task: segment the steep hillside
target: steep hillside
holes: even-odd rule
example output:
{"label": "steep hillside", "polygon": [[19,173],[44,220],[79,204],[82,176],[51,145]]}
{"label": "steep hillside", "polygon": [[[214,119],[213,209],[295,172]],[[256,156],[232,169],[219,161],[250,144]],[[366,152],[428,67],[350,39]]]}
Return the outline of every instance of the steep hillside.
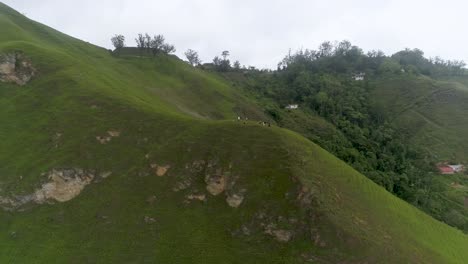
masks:
{"label": "steep hillside", "polygon": [[[445,162],[468,164],[468,143],[465,138],[468,133],[468,118],[466,114],[468,110],[468,87],[463,83],[466,77],[455,77],[436,80],[420,76],[407,75],[380,79],[374,82],[375,89],[372,95],[373,105],[386,115],[396,129],[406,136],[408,143],[415,149],[419,149],[424,155],[424,159],[432,164],[434,170],[436,163]],[[435,197],[430,205],[432,214],[445,221],[463,230],[468,231],[468,180],[465,173],[456,175],[436,175],[434,179],[445,187],[431,192],[431,197]]]}
{"label": "steep hillside", "polygon": [[[466,107],[464,103],[466,98],[464,83],[468,74],[462,62],[445,61],[439,58],[437,62],[423,57],[423,51],[406,49],[390,56],[377,52],[364,53],[362,49],[344,40],[334,45],[326,41],[315,50],[301,50],[287,55],[279,65],[278,70],[272,72],[255,70],[243,72],[233,68],[227,70],[219,68],[215,69],[236,86],[240,87],[258,102],[278,125],[297,132],[321,146],[397,196],[414,205],[434,217],[468,233],[468,179],[465,172],[449,176],[438,174],[437,163],[465,163]],[[287,109],[289,104],[297,105],[297,109]]]}
{"label": "steep hillside", "polygon": [[266,120],[263,112],[250,100],[216,76],[190,67],[174,57],[162,55],[154,58],[114,57],[105,50],[72,38],[30,20],[0,3],[0,48],[2,80],[0,84],[0,172],[0,263],[244,263],[377,263],[463,263],[467,258],[468,237],[461,232],[439,222],[392,195],[304,137],[276,126],[268,127],[249,121],[235,121],[237,116]]}
{"label": "steep hillside", "polygon": [[382,107],[387,116],[391,119],[393,124],[397,126],[399,130],[405,133],[415,145],[423,149],[431,159],[441,161],[466,162],[468,158],[468,143],[465,139],[468,132],[468,118],[466,114],[468,110],[468,87],[454,80],[458,78],[453,78],[443,81],[438,81],[425,77],[408,75],[391,78],[384,78],[376,82],[373,97],[376,106]]}

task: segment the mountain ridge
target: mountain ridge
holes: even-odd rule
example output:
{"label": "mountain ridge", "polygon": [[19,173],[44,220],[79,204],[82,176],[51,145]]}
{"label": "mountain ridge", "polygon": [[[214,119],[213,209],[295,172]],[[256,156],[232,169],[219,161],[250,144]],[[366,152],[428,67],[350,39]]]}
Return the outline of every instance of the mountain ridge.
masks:
{"label": "mountain ridge", "polygon": [[[0,226],[0,243],[4,245],[0,258],[1,262],[146,262],[253,263],[350,262],[433,262],[462,263],[467,256],[463,249],[468,239],[463,233],[435,220],[394,196],[301,135],[276,126],[264,127],[253,121],[236,121],[238,115],[254,120],[269,118],[247,97],[213,74],[194,69],[174,58],[162,55],[152,60],[113,57],[107,51],[73,40],[63,46],[47,45],[49,40],[62,37],[56,31],[48,30],[40,37],[29,38],[29,30],[12,30],[0,37],[0,54],[21,50],[38,71],[31,81],[20,87],[14,84],[0,83],[0,119],[4,125],[0,129],[0,165],[1,197],[28,195],[49,182],[48,173],[54,170],[85,169],[98,171],[91,182],[75,198],[62,203],[53,199],[44,204],[29,203],[14,211],[0,210],[0,217],[6,224]],[[6,28],[19,23],[15,28],[42,27],[0,5],[0,26]],[[228,199],[240,201],[237,208],[231,206]]]}

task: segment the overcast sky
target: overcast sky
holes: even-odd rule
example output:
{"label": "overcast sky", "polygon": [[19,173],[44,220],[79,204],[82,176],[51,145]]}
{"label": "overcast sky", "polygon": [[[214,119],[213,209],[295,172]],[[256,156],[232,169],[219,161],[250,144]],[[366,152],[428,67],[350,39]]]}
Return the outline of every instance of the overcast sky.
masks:
{"label": "overcast sky", "polygon": [[427,56],[440,56],[446,59],[461,59],[468,62],[467,28],[468,22],[468,2],[451,0],[440,1],[398,0],[356,0],[352,1],[340,0],[245,0],[91,0],[0,0],[31,18],[65,33],[100,46],[111,48],[110,37],[115,34],[122,34],[127,38],[126,45],[135,46],[134,39],[138,33],[163,34],[169,43],[175,44],[178,56],[183,58],[183,52],[190,48],[198,51],[203,61],[207,62],[224,50],[230,50],[232,60],[240,60],[241,64],[275,68],[277,64],[287,53],[289,49],[310,48],[314,49],[322,42],[328,40],[348,40],[366,50],[379,49],[389,55],[406,47],[422,49]]}

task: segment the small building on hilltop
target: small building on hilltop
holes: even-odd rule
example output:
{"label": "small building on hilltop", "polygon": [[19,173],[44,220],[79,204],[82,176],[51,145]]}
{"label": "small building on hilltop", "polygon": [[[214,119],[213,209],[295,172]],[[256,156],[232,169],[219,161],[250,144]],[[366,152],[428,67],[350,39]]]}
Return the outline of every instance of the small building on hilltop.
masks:
{"label": "small building on hilltop", "polygon": [[298,104],[290,104],[286,106],[285,109],[298,109]]}
{"label": "small building on hilltop", "polygon": [[450,164],[447,162],[444,162],[437,164],[437,168],[441,174],[452,174],[464,172],[465,168],[463,164]]}
{"label": "small building on hilltop", "polygon": [[363,81],[365,78],[365,73],[363,72],[359,73],[353,75],[353,79],[356,81]]}

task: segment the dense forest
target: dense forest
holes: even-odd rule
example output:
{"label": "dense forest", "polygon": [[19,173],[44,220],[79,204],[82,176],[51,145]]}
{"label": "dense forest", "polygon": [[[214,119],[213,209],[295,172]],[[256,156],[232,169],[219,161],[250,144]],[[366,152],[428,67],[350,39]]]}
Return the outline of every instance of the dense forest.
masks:
{"label": "dense forest", "polygon": [[[390,123],[384,111],[369,98],[373,87],[369,79],[388,78],[398,75],[426,75],[433,78],[466,74],[463,61],[445,61],[439,58],[425,58],[423,51],[416,49],[406,49],[387,57],[382,51],[363,52],[360,48],[347,41],[337,43],[323,42],[317,50],[300,50],[294,53],[290,53],[279,63],[276,71],[247,70],[243,72],[249,77],[243,83],[246,88],[260,97],[270,98],[276,104],[265,107],[268,114],[280,125],[284,125],[286,116],[283,109],[289,104],[299,104],[302,110],[321,117],[334,125],[340,133],[317,136],[305,135],[374,181],[399,197],[422,209],[435,217],[468,232],[466,219],[460,212],[448,205],[444,205],[438,193],[444,188],[439,181],[435,180],[436,174],[434,170],[436,161],[429,159],[415,146],[408,144],[404,134],[394,129]],[[223,72],[239,72],[239,67],[225,67],[230,63],[220,63],[218,58],[214,64],[217,70]]]}

